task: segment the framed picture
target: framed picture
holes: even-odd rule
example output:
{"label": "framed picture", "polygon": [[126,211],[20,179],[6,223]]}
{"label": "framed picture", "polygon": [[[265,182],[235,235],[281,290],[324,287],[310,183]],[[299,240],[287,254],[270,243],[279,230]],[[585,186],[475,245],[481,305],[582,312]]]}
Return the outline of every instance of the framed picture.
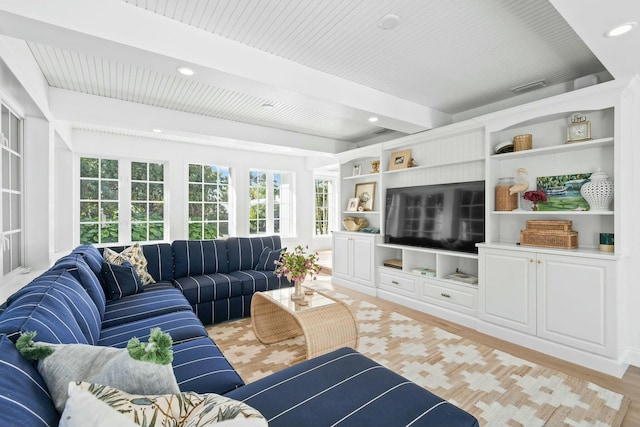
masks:
{"label": "framed picture", "polygon": [[362,207],[364,211],[369,211],[373,210],[374,206],[375,196],[376,182],[370,182],[366,183],[362,183],[356,184],[355,191],[355,195],[358,202],[358,207]]}
{"label": "framed picture", "polygon": [[356,197],[352,198],[350,198],[348,202],[347,208],[346,210],[350,212],[354,212],[357,211],[359,203],[359,199]]}
{"label": "framed picture", "polygon": [[547,195],[547,202],[538,203],[538,209],[541,211],[581,211],[588,210],[589,206],[585,199],[581,196],[580,190],[583,184],[589,181],[590,173],[581,173],[579,174],[571,174],[555,176],[540,177],[536,178],[537,190],[543,190]]}
{"label": "framed picture", "polygon": [[389,163],[389,170],[395,170],[408,168],[410,164],[411,158],[411,149],[404,150],[395,152],[394,151],[391,155]]}

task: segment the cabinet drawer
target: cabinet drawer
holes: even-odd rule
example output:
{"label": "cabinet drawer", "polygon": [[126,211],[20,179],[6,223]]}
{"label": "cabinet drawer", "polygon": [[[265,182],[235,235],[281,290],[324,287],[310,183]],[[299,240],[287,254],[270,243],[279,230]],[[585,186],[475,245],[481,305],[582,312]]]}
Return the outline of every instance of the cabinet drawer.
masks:
{"label": "cabinet drawer", "polygon": [[453,289],[429,283],[425,283],[424,286],[423,295],[426,297],[432,298],[465,307],[472,309],[475,307],[475,296],[473,290],[466,291]]}
{"label": "cabinet drawer", "polygon": [[411,293],[415,292],[415,281],[412,279],[397,276],[382,272],[380,272],[380,285],[387,288],[387,289],[391,288],[395,290],[400,290]]}

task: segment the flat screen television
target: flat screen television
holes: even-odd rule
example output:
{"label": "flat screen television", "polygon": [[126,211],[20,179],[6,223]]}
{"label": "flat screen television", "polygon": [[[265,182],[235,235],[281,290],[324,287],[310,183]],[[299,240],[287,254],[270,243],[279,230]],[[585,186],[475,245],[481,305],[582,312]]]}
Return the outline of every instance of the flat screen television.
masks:
{"label": "flat screen television", "polygon": [[485,241],[485,181],[465,182],[395,188],[386,189],[385,232],[384,243],[423,247],[472,253],[477,253],[476,243]]}

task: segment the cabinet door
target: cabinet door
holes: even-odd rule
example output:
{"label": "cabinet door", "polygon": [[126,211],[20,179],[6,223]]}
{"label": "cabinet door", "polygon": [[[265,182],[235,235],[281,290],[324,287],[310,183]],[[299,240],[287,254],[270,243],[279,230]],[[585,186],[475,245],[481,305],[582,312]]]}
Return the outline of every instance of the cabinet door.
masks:
{"label": "cabinet door", "polygon": [[373,276],[374,272],[373,257],[373,253],[374,243],[372,238],[368,237],[353,237],[352,241],[353,245],[352,260],[353,258],[353,280],[369,286],[374,286],[374,280]]}
{"label": "cabinet door", "polygon": [[332,274],[339,277],[345,278],[350,278],[351,274],[350,270],[351,262],[351,239],[348,235],[335,233],[333,235],[333,247],[332,254],[333,258],[332,263]]}
{"label": "cabinet door", "polygon": [[537,330],[540,337],[578,348],[605,355],[613,355],[615,351],[615,276],[615,267],[612,261],[551,255],[541,255],[537,270],[538,298]]}
{"label": "cabinet door", "polygon": [[513,252],[502,250],[480,249],[479,308],[479,317],[489,322],[532,334],[536,334],[536,269],[535,254],[524,252]]}

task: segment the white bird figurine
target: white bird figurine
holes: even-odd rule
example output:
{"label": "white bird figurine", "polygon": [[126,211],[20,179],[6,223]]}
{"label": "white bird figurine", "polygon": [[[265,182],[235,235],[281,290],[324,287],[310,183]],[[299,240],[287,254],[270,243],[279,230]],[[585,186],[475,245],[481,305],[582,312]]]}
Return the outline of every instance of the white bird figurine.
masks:
{"label": "white bird figurine", "polygon": [[510,196],[516,193],[526,192],[528,190],[529,186],[528,180],[521,175],[524,174],[528,174],[528,171],[524,168],[518,168],[516,175],[518,176],[519,181],[521,181],[521,183],[513,185],[509,189]]}

